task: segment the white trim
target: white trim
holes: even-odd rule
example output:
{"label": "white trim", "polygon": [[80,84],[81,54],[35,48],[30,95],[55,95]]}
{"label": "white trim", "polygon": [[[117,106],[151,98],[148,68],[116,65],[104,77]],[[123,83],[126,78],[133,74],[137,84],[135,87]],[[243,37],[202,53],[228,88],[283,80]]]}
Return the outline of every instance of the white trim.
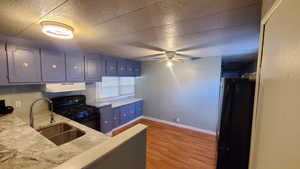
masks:
{"label": "white trim", "polygon": [[150,120],[158,122],[167,124],[181,128],[183,128],[195,131],[200,132],[207,134],[216,136],[216,132],[211,131],[204,129],[197,128],[192,126],[181,124],[176,123],[168,121],[155,118],[151,117],[143,116],[141,117],[148,120]]}
{"label": "white trim", "polygon": [[110,136],[112,137],[112,133],[117,130],[126,126],[132,123],[137,121],[138,120],[142,119],[143,117],[144,116],[140,116],[136,118],[118,127],[113,129],[113,130],[107,133],[105,133],[105,135]]}
{"label": "white trim", "polygon": [[272,6],[266,13],[263,17],[261,21],[261,26],[264,26],[270,18],[274,12],[279,6],[281,4],[282,0],[276,0],[273,4]]}
{"label": "white trim", "polygon": [[252,126],[251,141],[250,149],[249,166],[248,168],[251,169],[255,169],[255,158],[256,151],[257,151],[255,142],[257,138],[257,122],[259,118],[258,110],[259,102],[259,92],[261,85],[261,64],[263,55],[264,31],[265,26],[272,15],[280,5],[282,1],[283,0],[276,0],[273,4],[272,6],[266,13],[263,17],[261,21],[260,34],[259,50],[258,55],[257,69],[256,80],[255,99],[254,102]]}

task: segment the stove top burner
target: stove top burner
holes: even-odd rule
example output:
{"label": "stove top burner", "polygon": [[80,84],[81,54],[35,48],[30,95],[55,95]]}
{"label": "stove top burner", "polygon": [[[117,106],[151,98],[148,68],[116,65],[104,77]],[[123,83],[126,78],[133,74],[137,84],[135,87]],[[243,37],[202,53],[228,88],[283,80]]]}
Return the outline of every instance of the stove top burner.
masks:
{"label": "stove top burner", "polygon": [[77,106],[72,106],[66,107],[59,109],[56,110],[56,114],[57,113],[71,119],[76,121],[80,121],[88,119],[93,118],[97,115],[97,109],[94,107],[86,105],[81,105]]}
{"label": "stove top burner", "polygon": [[53,103],[54,112],[58,114],[63,116],[80,123],[84,125],[100,131],[100,119],[99,110],[95,107],[87,105],[86,104],[86,99],[85,95],[74,95],[70,96],[66,96],[50,99],[54,102]]}

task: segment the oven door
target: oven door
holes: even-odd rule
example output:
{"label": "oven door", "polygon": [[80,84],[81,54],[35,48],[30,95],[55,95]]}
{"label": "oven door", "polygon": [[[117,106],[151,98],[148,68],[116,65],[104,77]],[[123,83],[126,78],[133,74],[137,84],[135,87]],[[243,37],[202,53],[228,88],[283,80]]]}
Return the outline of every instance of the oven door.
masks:
{"label": "oven door", "polygon": [[86,126],[96,130],[99,131],[100,131],[100,120],[98,115],[93,115],[95,116],[91,116],[87,118],[78,120],[77,122],[78,122]]}

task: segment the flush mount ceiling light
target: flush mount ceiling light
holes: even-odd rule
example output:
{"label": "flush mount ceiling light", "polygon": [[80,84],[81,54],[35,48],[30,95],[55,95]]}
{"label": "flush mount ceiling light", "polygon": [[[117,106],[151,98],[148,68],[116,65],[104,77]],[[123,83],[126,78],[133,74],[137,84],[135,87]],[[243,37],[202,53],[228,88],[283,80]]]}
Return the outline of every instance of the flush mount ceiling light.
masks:
{"label": "flush mount ceiling light", "polygon": [[53,21],[43,21],[40,23],[42,27],[42,32],[47,35],[55,38],[64,39],[72,39],[74,37],[73,33],[74,29],[72,27],[65,24]]}

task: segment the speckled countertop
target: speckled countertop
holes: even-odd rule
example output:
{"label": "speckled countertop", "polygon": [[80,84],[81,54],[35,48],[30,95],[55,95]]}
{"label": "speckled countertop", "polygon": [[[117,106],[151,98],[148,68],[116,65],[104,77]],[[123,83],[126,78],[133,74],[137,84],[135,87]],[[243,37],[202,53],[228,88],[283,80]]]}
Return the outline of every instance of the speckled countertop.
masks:
{"label": "speckled countertop", "polygon": [[[59,146],[56,145],[43,136],[38,132],[29,126],[27,122],[13,114],[0,116],[0,169],[50,169],[59,165],[77,155],[95,146],[109,141],[111,138],[99,132],[56,114],[55,115],[55,123],[65,122],[78,128],[86,132],[84,135],[72,141]],[[44,112],[35,114],[36,128],[49,125],[49,112]]]}
{"label": "speckled countertop", "polygon": [[129,104],[143,100],[142,98],[129,98],[127,99],[123,99],[114,101],[106,102],[97,102],[97,101],[93,103],[87,103],[90,105],[97,107],[101,107],[109,105],[112,105],[112,108],[115,108]]}

